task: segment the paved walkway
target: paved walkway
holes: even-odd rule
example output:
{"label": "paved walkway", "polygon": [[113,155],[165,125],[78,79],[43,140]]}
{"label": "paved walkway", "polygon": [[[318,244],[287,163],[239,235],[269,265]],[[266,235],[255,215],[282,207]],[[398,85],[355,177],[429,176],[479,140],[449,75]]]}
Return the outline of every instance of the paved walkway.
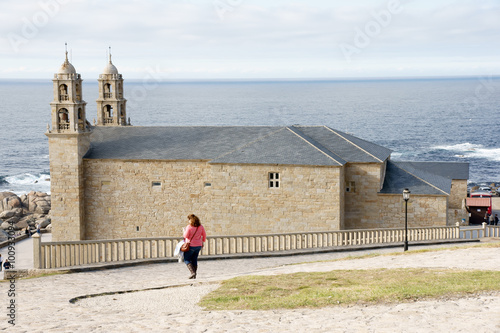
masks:
{"label": "paved walkway", "polygon": [[[15,261],[15,269],[33,269],[33,243],[32,238],[28,238],[18,242],[14,244],[15,250],[15,255],[14,253]],[[50,242],[52,239],[52,233],[42,233],[41,238],[42,242]],[[2,256],[2,260],[5,260],[5,258],[8,258],[8,247],[4,247],[0,249],[0,253]]]}
{"label": "paved walkway", "polygon": [[[428,254],[411,254],[411,248],[408,256],[392,256],[322,263],[317,261],[345,258],[372,253],[383,253],[402,252],[402,249],[380,249],[374,250],[267,258],[201,261],[199,265],[199,278],[195,281],[186,279],[189,273],[184,264],[168,263],[50,276],[41,278],[17,280],[12,287],[8,282],[0,283],[1,308],[5,310],[10,300],[14,299],[16,306],[16,327],[10,326],[4,316],[0,316],[0,331],[19,332],[137,332],[146,330],[154,332],[219,332],[230,331],[239,332],[268,331],[281,328],[314,330],[316,323],[323,323],[315,329],[323,332],[334,331],[325,320],[347,310],[343,308],[320,310],[327,311],[318,318],[319,313],[311,310],[269,311],[223,311],[209,312],[199,310],[194,304],[203,295],[217,287],[217,282],[233,277],[252,274],[280,274],[298,271],[317,271],[337,269],[360,269],[378,267],[449,267],[485,269],[500,269],[500,257],[497,249],[476,249],[464,251],[444,251]],[[150,289],[128,294],[115,294],[81,300],[72,305],[70,299],[84,295]],[[500,303],[491,304],[499,307],[484,311],[486,316],[491,315],[498,325]],[[362,330],[337,330],[356,332],[395,332],[390,324],[386,330],[374,330],[367,327]],[[493,327],[489,322],[484,331],[474,325],[476,333],[486,332]],[[291,326],[279,326],[282,319],[287,317]],[[4,297],[13,286],[15,297]],[[192,310],[196,313],[194,317],[184,315]],[[471,255],[476,256],[469,261],[463,259]],[[490,302],[499,302],[500,298],[496,296]],[[168,288],[188,284],[183,288]],[[310,262],[306,265],[287,265]],[[382,313],[386,310],[373,307]],[[363,311],[352,309],[359,314]]]}

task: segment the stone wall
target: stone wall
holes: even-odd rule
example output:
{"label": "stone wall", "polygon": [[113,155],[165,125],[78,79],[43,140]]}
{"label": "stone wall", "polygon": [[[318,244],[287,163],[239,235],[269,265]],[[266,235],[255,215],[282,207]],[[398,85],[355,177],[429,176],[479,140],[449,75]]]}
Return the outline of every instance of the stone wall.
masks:
{"label": "stone wall", "polygon": [[53,241],[66,240],[64,241],[85,239],[85,227],[83,218],[84,214],[84,203],[83,170],[82,157],[87,151],[90,145],[89,133],[83,134],[48,134],[49,140],[51,187],[51,218],[53,227],[52,232]]}
{"label": "stone wall", "polygon": [[467,180],[452,180],[452,185],[450,195],[449,197],[448,222],[449,225],[455,225],[456,222],[462,222],[462,219],[465,219],[465,223],[468,224],[469,218],[468,212],[465,210],[463,202],[467,196]]}
{"label": "stone wall", "polygon": [[[418,195],[412,194],[408,203],[408,227],[434,227],[447,225],[447,206],[448,197],[444,195],[442,196]],[[365,223],[360,228],[400,228],[404,227],[405,215],[405,203],[401,194],[378,194],[380,209],[378,213],[378,222],[374,219],[373,223]]]}
{"label": "stone wall", "polygon": [[[161,236],[180,236],[187,221],[186,216],[191,213],[197,214],[211,235],[228,235],[327,230],[339,230],[343,225],[343,206],[341,202],[344,189],[342,167],[271,166],[265,165],[210,165],[205,162],[133,161],[105,160],[84,160],[85,173],[86,239],[98,239]],[[280,176],[280,188],[268,188],[268,172],[278,172]]]}
{"label": "stone wall", "polygon": [[[399,228],[404,227],[404,201],[401,194],[388,195],[379,193],[381,185],[381,180],[384,176],[382,170],[385,164],[369,163],[357,163],[346,165],[346,186],[350,186],[354,182],[355,186],[345,193],[345,209],[346,213],[345,220],[346,222],[345,229]],[[436,226],[446,226],[448,217],[447,196],[426,196],[412,195],[408,205],[408,219],[412,221],[413,226],[425,227]],[[460,196],[462,183],[456,187],[457,192],[455,196]]]}
{"label": "stone wall", "polygon": [[[372,224],[374,220],[379,221],[378,214],[380,209],[378,196],[377,194],[380,190],[380,180],[382,173],[381,169],[384,165],[381,163],[357,163],[353,164],[347,164],[345,174],[346,187],[349,187],[349,191],[345,193],[345,229],[354,229],[365,228],[365,225]],[[354,181],[354,186],[351,185]]]}

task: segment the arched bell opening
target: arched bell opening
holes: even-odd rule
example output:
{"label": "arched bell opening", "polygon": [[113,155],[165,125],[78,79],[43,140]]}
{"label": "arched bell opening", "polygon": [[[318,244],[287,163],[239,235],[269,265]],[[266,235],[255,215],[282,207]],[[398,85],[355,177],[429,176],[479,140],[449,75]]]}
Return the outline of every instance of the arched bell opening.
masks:
{"label": "arched bell opening", "polygon": [[62,101],[68,101],[69,99],[68,90],[68,86],[65,84],[61,84],[59,87],[59,100]]}
{"label": "arched bell opening", "polygon": [[67,109],[65,108],[63,108],[58,111],[58,129],[61,130],[68,130],[69,128],[70,123],[69,118],[69,113]]}
{"label": "arched bell opening", "polygon": [[78,108],[78,128],[83,131],[85,128],[85,117],[83,113],[83,109],[82,108]]}
{"label": "arched bell opening", "polygon": [[103,114],[104,124],[112,124],[113,122],[113,107],[110,105],[105,105],[103,108]]}
{"label": "arched bell opening", "polygon": [[110,83],[106,83],[105,85],[104,83],[104,98],[112,98],[112,85]]}

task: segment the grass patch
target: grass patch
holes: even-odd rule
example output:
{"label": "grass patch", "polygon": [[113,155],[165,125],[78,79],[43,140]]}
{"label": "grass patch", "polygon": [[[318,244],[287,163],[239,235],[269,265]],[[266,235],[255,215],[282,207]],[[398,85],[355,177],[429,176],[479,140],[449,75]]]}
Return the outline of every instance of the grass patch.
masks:
{"label": "grass patch", "polygon": [[401,302],[432,298],[451,297],[490,291],[500,291],[500,271],[470,271],[439,269],[377,269],[375,270],[344,270],[327,272],[299,273],[271,276],[250,276],[234,278],[223,282],[220,288],[204,297],[199,305],[209,310],[256,310],[306,308],[315,308],[336,305],[347,305],[363,303],[371,304]]}

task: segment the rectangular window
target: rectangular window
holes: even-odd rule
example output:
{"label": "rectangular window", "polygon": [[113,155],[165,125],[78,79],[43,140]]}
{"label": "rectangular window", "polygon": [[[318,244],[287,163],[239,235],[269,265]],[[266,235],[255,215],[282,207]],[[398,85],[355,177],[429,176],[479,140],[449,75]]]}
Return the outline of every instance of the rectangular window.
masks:
{"label": "rectangular window", "polygon": [[355,183],[354,181],[350,181],[348,184],[348,186],[346,188],[346,192],[356,193],[354,192],[356,192],[356,188]]}
{"label": "rectangular window", "polygon": [[161,182],[157,181],[153,181],[152,183],[152,187],[161,187]]}
{"label": "rectangular window", "polygon": [[279,188],[280,186],[280,177],[279,173],[271,172],[268,175],[269,188]]}

